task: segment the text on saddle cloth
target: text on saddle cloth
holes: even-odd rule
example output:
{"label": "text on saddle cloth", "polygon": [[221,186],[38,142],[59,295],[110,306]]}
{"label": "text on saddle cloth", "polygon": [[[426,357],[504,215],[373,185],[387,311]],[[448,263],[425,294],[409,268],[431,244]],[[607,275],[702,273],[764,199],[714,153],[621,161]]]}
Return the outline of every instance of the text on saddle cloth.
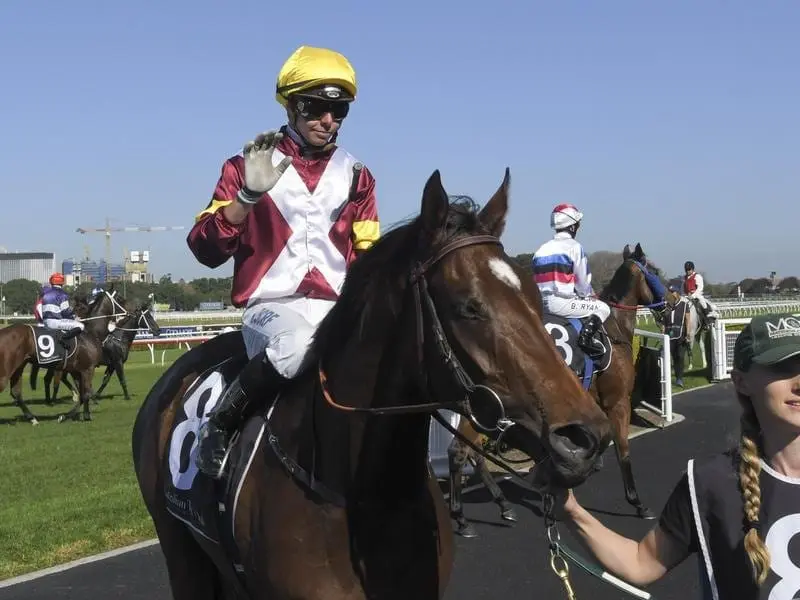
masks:
{"label": "text on saddle cloth", "polygon": [[609,367],[613,351],[604,325],[601,326],[596,335],[602,342],[606,350],[599,360],[592,360],[578,344],[579,335],[584,325],[583,320],[575,318],[568,318],[550,313],[544,313],[544,325],[554,342],[557,349],[566,363],[582,382],[584,388],[588,389],[591,384],[593,375],[604,371]]}
{"label": "text on saddle cloth", "polygon": [[36,355],[35,358],[38,364],[44,366],[66,361],[74,353],[77,346],[77,338],[67,340],[66,345],[62,340],[62,332],[41,326],[30,326],[34,339],[34,343]]}
{"label": "text on saddle cloth", "polygon": [[[198,439],[200,429],[208,420],[229,384],[234,380],[241,366],[238,361],[229,360],[211,368],[199,376],[188,389],[181,403],[181,409],[173,424],[169,437],[166,459],[170,475],[165,480],[165,496],[168,511],[210,540],[219,543],[222,534],[219,507],[226,490],[220,490],[220,485],[199,471],[195,463],[199,446]],[[228,491],[236,482],[232,480],[227,480]]]}

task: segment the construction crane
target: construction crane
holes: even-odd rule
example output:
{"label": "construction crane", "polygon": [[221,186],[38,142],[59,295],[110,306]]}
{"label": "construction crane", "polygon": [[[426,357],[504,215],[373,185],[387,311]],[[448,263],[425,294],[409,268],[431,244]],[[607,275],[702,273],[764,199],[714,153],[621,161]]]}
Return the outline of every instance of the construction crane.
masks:
{"label": "construction crane", "polygon": [[165,231],[184,230],[185,226],[149,226],[127,227],[111,227],[107,216],[105,228],[77,228],[76,232],[83,234],[94,233],[103,233],[105,236],[105,257],[106,265],[110,265],[111,261],[111,232],[148,232]]}

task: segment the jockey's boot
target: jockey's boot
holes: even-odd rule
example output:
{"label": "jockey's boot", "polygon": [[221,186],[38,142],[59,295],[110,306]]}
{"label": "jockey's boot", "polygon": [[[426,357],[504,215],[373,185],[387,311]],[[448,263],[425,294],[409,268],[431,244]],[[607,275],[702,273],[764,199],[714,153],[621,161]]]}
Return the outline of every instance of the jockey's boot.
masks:
{"label": "jockey's boot", "polygon": [[580,347],[585,350],[590,357],[595,360],[601,359],[606,350],[600,339],[596,336],[602,323],[600,316],[592,314],[586,321],[581,331],[577,342]]}
{"label": "jockey's boot", "polygon": [[72,328],[63,332],[60,338],[60,344],[68,353],[71,349],[69,341],[70,340],[77,337],[81,332],[82,334],[83,329],[79,327]]}
{"label": "jockey's boot", "polygon": [[199,432],[199,441],[196,465],[201,471],[214,479],[219,479],[223,476],[227,460],[230,439],[257,399],[272,398],[287,380],[275,368],[263,352],[249,361],[237,378],[229,386],[215,409]]}
{"label": "jockey's boot", "polygon": [[75,327],[66,331],[62,334],[61,339],[64,341],[71,339],[79,335],[83,330],[79,327]]}

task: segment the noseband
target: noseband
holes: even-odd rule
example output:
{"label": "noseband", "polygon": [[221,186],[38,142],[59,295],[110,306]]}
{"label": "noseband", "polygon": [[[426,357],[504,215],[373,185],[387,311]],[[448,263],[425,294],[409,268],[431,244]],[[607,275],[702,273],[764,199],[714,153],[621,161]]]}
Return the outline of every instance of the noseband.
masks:
{"label": "noseband", "polygon": [[[442,409],[449,409],[466,416],[475,427],[484,432],[502,431],[512,423],[506,416],[503,404],[496,392],[486,386],[474,383],[460,362],[447,339],[435,306],[428,289],[427,276],[430,270],[448,255],[463,248],[477,245],[490,244],[503,246],[498,238],[487,234],[457,239],[443,246],[436,254],[424,261],[416,264],[409,276],[409,281],[412,286],[416,316],[416,345],[420,371],[426,390],[430,387],[424,364],[425,335],[424,316],[426,312],[431,322],[431,333],[439,356],[464,395],[456,400],[384,407],[357,407],[341,405],[334,401],[327,385],[327,378],[320,363],[319,368],[319,376],[323,394],[329,405],[340,410],[353,413],[364,413],[376,415],[392,415],[431,412]],[[497,404],[499,411],[499,416],[494,423],[489,424],[481,423],[472,410],[471,399],[481,397]]]}

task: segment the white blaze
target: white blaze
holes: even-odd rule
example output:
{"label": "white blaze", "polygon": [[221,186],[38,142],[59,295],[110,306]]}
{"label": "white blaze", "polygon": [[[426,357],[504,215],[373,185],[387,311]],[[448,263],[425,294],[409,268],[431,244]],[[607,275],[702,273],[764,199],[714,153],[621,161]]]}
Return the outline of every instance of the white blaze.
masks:
{"label": "white blaze", "polygon": [[521,282],[519,277],[512,267],[504,260],[497,258],[493,258],[489,260],[489,266],[493,274],[499,279],[514,289],[521,290]]}

